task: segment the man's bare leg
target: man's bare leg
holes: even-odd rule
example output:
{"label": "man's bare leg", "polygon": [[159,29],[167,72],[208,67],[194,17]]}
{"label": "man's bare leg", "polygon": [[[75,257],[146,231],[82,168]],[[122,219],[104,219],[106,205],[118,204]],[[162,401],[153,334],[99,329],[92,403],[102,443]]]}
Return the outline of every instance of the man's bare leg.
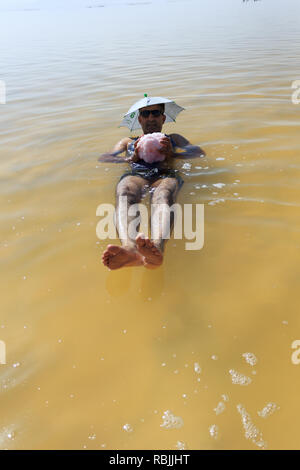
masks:
{"label": "man's bare leg", "polygon": [[[166,239],[164,238],[164,234],[171,233],[174,223],[174,216],[173,212],[169,215],[169,211],[167,212],[163,210],[161,212],[161,218],[155,217],[156,210],[160,210],[158,206],[153,206],[154,210],[151,220],[151,240],[140,233],[136,238],[136,242],[139,253],[144,256],[144,266],[150,269],[158,268],[163,263],[163,255]],[[171,206],[175,203],[179,187],[178,181],[174,178],[165,178],[158,181],[152,196],[151,204],[155,205],[157,204]]]}
{"label": "man's bare leg", "polygon": [[[148,181],[142,178],[143,177],[129,175],[121,180],[118,184],[116,190],[116,226],[122,246],[114,245],[108,245],[102,256],[103,264],[110,269],[118,269],[122,267],[136,266],[143,265],[143,256],[138,252],[135,241],[130,238],[128,231],[129,223],[137,217],[135,216],[128,216],[128,208],[133,204],[140,202],[143,190]],[[120,203],[122,197],[126,196],[125,203]]]}

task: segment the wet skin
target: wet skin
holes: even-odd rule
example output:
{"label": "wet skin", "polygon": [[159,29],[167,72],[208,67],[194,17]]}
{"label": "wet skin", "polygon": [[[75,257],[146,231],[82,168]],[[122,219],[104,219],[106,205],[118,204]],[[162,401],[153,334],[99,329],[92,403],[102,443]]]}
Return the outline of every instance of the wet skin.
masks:
{"label": "wet skin", "polygon": [[[158,267],[162,264],[165,241],[162,236],[166,227],[167,217],[162,222],[162,227],[154,232],[160,234],[156,240],[150,239],[140,232],[134,240],[130,239],[128,233],[128,227],[130,220],[127,216],[130,205],[140,202],[143,191],[149,187],[149,181],[137,175],[128,175],[118,183],[116,193],[116,226],[118,233],[128,234],[123,238],[119,237],[123,246],[115,245],[108,245],[102,256],[102,261],[105,266],[112,270],[118,269],[123,267],[138,266],[143,266],[149,269],[154,269]],[[177,179],[172,177],[159,178],[151,185],[150,189],[154,190],[150,197],[153,204],[166,204],[170,206],[175,202],[179,187]],[[139,115],[138,120],[145,134],[157,132],[161,132],[166,117],[163,113],[156,117],[151,114],[147,117]],[[174,155],[178,158],[180,154],[174,154],[171,143],[169,138],[166,137],[161,140],[162,145],[161,152],[165,155],[165,159],[162,163],[167,168],[171,168],[174,160]],[[121,152],[127,149],[132,142],[132,139],[126,138],[116,145],[113,152],[117,151]],[[185,138],[177,134],[173,134],[176,144],[179,148],[184,148],[190,144]],[[128,201],[126,218],[124,211],[120,208],[119,201],[121,196],[127,196]],[[133,156],[124,160],[130,163],[139,160],[139,159],[135,141],[135,151]],[[161,110],[160,105],[152,105],[139,110]],[[195,156],[199,156],[202,151],[199,147],[194,147]],[[121,157],[116,157],[118,162],[122,161]],[[104,157],[109,158],[111,154],[105,154]],[[153,227],[157,230],[157,225]],[[170,233],[172,228],[171,222]]]}

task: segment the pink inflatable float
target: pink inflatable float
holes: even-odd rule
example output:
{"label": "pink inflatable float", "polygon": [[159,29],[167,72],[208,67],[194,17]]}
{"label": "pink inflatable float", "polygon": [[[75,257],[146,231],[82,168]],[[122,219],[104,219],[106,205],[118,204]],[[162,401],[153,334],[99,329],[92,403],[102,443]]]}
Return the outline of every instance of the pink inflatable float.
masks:
{"label": "pink inflatable float", "polygon": [[163,161],[165,159],[165,155],[161,154],[158,150],[162,147],[160,142],[161,138],[165,137],[165,134],[157,132],[158,133],[154,133],[148,134],[141,136],[137,145],[138,153],[139,157],[148,163]]}

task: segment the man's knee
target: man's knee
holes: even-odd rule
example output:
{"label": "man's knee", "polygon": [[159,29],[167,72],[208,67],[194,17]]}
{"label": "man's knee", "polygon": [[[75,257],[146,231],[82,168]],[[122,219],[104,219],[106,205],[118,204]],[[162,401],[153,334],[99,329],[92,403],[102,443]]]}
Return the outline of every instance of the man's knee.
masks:
{"label": "man's knee", "polygon": [[164,188],[157,188],[153,195],[152,203],[155,204],[161,204],[165,203],[166,204],[171,205],[175,203],[176,195],[176,190],[173,189],[175,188],[166,187],[162,187]]}
{"label": "man's knee", "polygon": [[140,199],[140,191],[141,193],[139,186],[132,182],[120,181],[118,185],[117,184],[116,193],[116,194],[118,200],[121,196],[123,197],[127,197],[127,200],[129,204],[133,204],[139,201]]}

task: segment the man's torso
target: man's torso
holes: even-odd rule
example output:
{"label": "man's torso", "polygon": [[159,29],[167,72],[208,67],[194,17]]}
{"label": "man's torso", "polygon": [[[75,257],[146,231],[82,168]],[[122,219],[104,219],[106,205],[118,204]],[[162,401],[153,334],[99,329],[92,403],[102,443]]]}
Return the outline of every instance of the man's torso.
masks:
{"label": "man's torso", "polygon": [[[141,159],[136,163],[147,167],[149,168],[153,167],[157,167],[167,169],[173,169],[174,159],[170,157],[161,162],[149,164],[148,162],[145,166],[145,162]],[[138,137],[129,138],[128,137],[126,156],[129,157],[133,155],[134,149],[134,144]],[[173,151],[175,151],[177,144],[176,136],[175,134],[171,134],[166,136],[170,138],[173,149]]]}

